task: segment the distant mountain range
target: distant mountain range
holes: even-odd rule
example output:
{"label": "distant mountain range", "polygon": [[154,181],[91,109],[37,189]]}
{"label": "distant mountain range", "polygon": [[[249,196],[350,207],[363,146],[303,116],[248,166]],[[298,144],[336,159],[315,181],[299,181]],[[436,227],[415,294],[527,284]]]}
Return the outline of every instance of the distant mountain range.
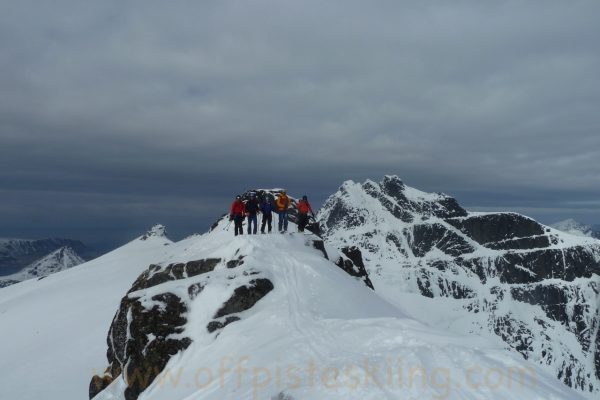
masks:
{"label": "distant mountain range", "polygon": [[0,288],[6,287],[25,280],[45,277],[53,273],[67,269],[80,264],[97,256],[95,252],[79,241],[70,239],[55,238],[45,239],[18,239],[0,238]]}
{"label": "distant mountain range", "polygon": [[29,265],[20,271],[10,275],[0,277],[0,288],[6,287],[26,280],[36,278],[40,279],[57,272],[62,271],[81,264],[86,261],[81,257],[69,246],[64,246],[54,251]]}
{"label": "distant mountain range", "polygon": [[59,238],[39,239],[22,239],[0,238],[0,277],[13,274],[19,272],[36,261],[63,247],[69,247],[80,257],[86,260],[94,258],[97,254],[80,241],[76,240]]}

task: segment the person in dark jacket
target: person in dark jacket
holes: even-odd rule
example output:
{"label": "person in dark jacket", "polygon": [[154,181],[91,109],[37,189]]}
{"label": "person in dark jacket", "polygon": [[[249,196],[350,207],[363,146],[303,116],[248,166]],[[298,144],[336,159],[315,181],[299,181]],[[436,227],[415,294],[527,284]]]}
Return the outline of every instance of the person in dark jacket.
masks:
{"label": "person in dark jacket", "polygon": [[232,203],[230,211],[230,221],[234,221],[235,229],[235,236],[243,234],[243,223],[245,212],[246,214],[245,206],[240,196],[238,195],[233,203]]}
{"label": "person in dark jacket", "polygon": [[248,220],[248,234],[257,234],[257,214],[259,211],[259,203],[254,193],[250,193],[250,198],[245,205],[246,209],[246,213]]}
{"label": "person in dark jacket", "polygon": [[304,230],[309,221],[309,217],[308,213],[314,214],[311,206],[307,199],[307,195],[304,195],[301,200],[297,202],[298,218],[298,232],[304,232]]}
{"label": "person in dark jacket", "polygon": [[261,233],[264,234],[265,232],[265,226],[268,225],[268,233],[270,233],[272,229],[272,213],[274,209],[274,205],[273,205],[271,197],[267,194],[260,206],[260,209],[262,213]]}

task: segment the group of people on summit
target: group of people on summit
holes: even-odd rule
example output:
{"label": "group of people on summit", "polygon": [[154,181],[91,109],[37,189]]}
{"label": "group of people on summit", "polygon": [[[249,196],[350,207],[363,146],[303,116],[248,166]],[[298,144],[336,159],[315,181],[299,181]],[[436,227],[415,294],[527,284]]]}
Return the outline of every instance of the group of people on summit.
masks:
{"label": "group of people on summit", "polygon": [[[278,214],[278,229],[280,233],[287,232],[288,226],[288,213],[292,206],[292,201],[287,195],[285,190],[281,190],[274,200],[270,195],[266,194],[260,202],[255,193],[250,193],[248,200],[244,202],[239,194],[231,205],[230,214],[230,221],[234,221],[235,231],[235,236],[243,234],[243,222],[246,218],[248,222],[247,227],[248,234],[257,234],[258,214],[262,213],[261,233],[264,234],[266,227],[269,234],[272,229],[273,212]],[[314,215],[312,208],[308,200],[306,194],[297,202],[296,206],[298,213],[298,231],[303,233],[309,221],[309,212]]]}

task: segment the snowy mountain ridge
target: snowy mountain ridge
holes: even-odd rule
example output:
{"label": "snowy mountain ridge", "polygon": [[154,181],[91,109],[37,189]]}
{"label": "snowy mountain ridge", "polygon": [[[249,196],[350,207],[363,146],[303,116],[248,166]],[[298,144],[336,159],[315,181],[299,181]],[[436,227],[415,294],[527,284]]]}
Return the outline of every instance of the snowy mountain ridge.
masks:
{"label": "snowy mountain ridge", "polygon": [[86,259],[92,258],[95,254],[81,242],[76,240],[55,238],[47,239],[16,239],[0,238],[0,276],[6,276],[20,271],[34,262],[48,255],[58,249],[67,246],[73,249],[80,256]]}
{"label": "snowy mountain ridge", "polygon": [[40,280],[31,280],[0,291],[0,350],[1,354],[0,398],[76,400],[86,396],[89,384],[90,395],[97,400],[217,399],[222,400],[271,399],[290,400],[410,398],[487,399],[582,399],[579,395],[537,367],[484,338],[466,337],[431,328],[410,317],[407,309],[385,302],[361,280],[346,274],[340,265],[333,264],[337,251],[311,234],[278,234],[234,237],[224,218],[209,233],[193,236],[176,243],[163,236],[144,235],[104,256]]}
{"label": "snowy mountain ridge", "polygon": [[588,237],[592,237],[600,239],[600,231],[598,231],[591,225],[581,223],[571,218],[549,225],[554,228],[561,231],[567,233],[577,236]]}
{"label": "snowy mountain ridge", "polygon": [[65,246],[54,251],[26,267],[22,271],[6,276],[0,277],[0,287],[4,287],[30,279],[40,279],[46,277],[51,274],[68,269],[85,262],[71,247]]}
{"label": "snowy mountain ridge", "polygon": [[397,176],[386,176],[380,184],[369,180],[362,184],[348,181],[326,201],[318,216],[326,242],[332,246],[356,245],[361,251],[367,271],[376,291],[390,302],[398,305],[411,303],[414,317],[439,328],[463,334],[478,334],[500,341],[524,357],[540,364],[568,385],[590,395],[600,393],[600,243],[594,239],[576,237],[542,225],[530,218],[514,213],[471,213],[465,210],[451,197],[441,194],[426,194],[406,186]]}
{"label": "snowy mountain ridge", "polygon": [[[207,234],[187,239],[168,247],[173,255],[163,262],[152,265],[138,277],[122,301],[109,332],[109,368],[91,381],[91,397],[98,400],[119,399],[298,399],[352,399],[405,398],[407,393],[415,397],[461,399],[490,398],[508,398],[516,393],[529,398],[562,398],[577,395],[533,367],[486,342],[433,330],[406,316],[405,312],[384,301],[365,285],[349,276],[329,260],[335,249],[323,249],[320,239],[310,234],[260,235],[234,237],[224,218]],[[506,385],[492,390],[475,380],[470,384],[465,379],[465,365],[485,371],[498,368],[506,372]],[[519,382],[508,374],[512,369],[535,375],[536,384]],[[159,366],[149,374],[146,382],[133,378],[149,368],[148,360]],[[440,385],[432,375],[447,372],[448,381]],[[165,379],[177,373],[176,383],[165,384]],[[154,320],[169,321],[168,326],[150,324]],[[418,371],[419,378],[410,377],[410,370]]]}

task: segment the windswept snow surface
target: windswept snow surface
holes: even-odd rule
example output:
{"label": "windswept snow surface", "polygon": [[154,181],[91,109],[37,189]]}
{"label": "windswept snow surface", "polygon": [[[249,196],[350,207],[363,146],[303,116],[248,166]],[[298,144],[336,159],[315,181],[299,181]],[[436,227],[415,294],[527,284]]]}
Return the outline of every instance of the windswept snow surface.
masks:
{"label": "windswept snow surface", "polygon": [[586,237],[594,237],[594,231],[591,225],[582,224],[573,219],[567,219],[553,224],[552,223],[551,227],[558,230],[575,236]]}
{"label": "windswept snow surface", "polygon": [[41,280],[28,280],[0,290],[0,384],[0,399],[30,400],[39,399],[57,400],[86,399],[91,374],[105,367],[107,332],[120,300],[137,276],[152,262],[167,257],[170,240],[163,237],[154,237],[145,241],[138,239],[99,258],[53,275]]}
{"label": "windswept snow surface", "polygon": [[[161,236],[150,236],[143,240],[136,240],[98,259],[41,280],[21,283],[0,292],[0,369],[0,398],[27,400],[79,400],[87,398],[90,377],[106,368],[106,335],[120,300],[137,276],[151,263],[168,263],[213,257],[230,258],[238,254],[246,255],[244,268],[258,270],[274,284],[274,290],[241,315],[242,319],[213,334],[207,333],[206,326],[213,313],[227,297],[223,283],[233,272],[223,268],[214,270],[213,283],[189,303],[188,323],[184,334],[193,339],[192,346],[173,357],[160,377],[140,396],[139,400],[215,399],[292,399],[296,400],[343,399],[581,399],[579,395],[534,365],[506,351],[495,343],[474,336],[466,337],[430,328],[409,317],[407,310],[391,304],[323,258],[322,253],[306,245],[311,235],[300,234],[245,236],[235,238],[222,224],[208,234],[193,236],[175,244]],[[119,379],[95,398],[101,400],[123,399],[123,380]],[[185,280],[164,283],[175,294],[187,288]]]}

